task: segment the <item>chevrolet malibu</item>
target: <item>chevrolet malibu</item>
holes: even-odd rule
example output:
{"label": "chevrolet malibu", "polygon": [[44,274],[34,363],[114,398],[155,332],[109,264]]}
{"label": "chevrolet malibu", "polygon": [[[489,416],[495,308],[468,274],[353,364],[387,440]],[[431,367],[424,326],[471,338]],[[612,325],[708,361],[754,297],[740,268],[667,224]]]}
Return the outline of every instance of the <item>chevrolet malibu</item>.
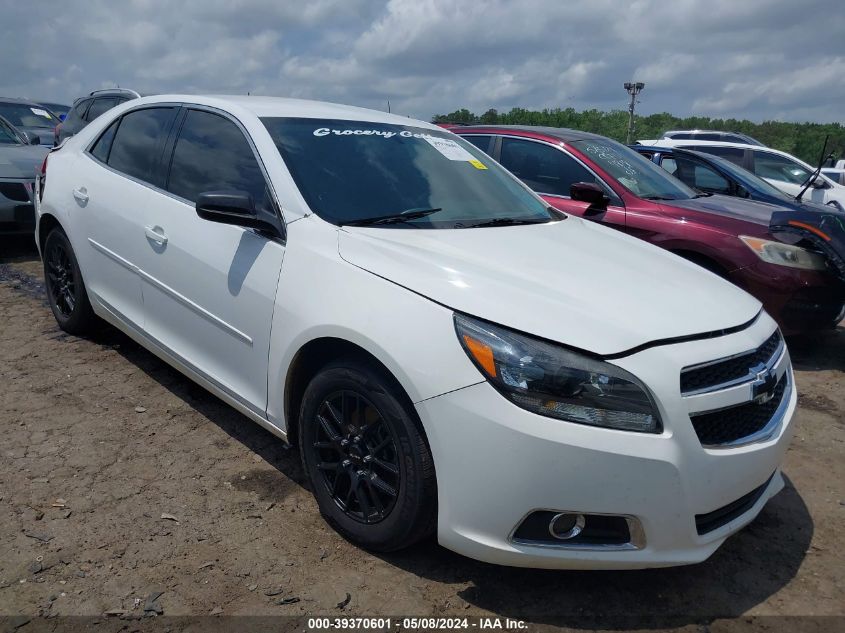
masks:
{"label": "chevrolet malibu", "polygon": [[443,128],[393,115],[339,105],[272,98],[171,96],[141,98],[113,108],[49,155],[37,181],[37,229],[51,309],[63,330],[80,335],[101,317],[284,441],[297,445],[321,513],[341,534],[368,550],[396,551],[436,532],[440,544],[468,556],[498,564],[555,568],[634,568],[698,563],[751,520],[783,485],[780,465],[790,437],[796,398],[789,356],[777,326],[754,298],[722,279],[664,250],[595,223],[554,210],[484,153]]}

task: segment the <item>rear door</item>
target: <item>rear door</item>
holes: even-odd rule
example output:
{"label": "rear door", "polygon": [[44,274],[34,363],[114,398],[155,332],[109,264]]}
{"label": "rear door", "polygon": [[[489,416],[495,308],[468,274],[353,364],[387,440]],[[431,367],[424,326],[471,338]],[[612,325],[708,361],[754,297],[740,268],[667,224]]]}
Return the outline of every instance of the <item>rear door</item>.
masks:
{"label": "rear door", "polygon": [[256,413],[263,415],[266,409],[269,340],[277,284],[285,250],[283,241],[249,229],[207,221],[196,216],[195,201],[200,192],[230,190],[249,192],[256,205],[278,213],[262,164],[244,129],[228,115],[211,109],[192,108],[182,110],[174,137],[165,152],[168,171],[164,191],[155,193],[147,210],[146,239],[142,261],[146,332],[210,381]]}
{"label": "rear door", "polygon": [[84,250],[86,282],[89,290],[102,305],[136,328],[143,327],[144,319],[139,272],[143,256],[147,248],[145,216],[153,198],[153,187],[161,184],[158,178],[160,155],[178,109],[174,107],[148,107],[129,112],[109,126],[89,149],[85,168],[78,171],[70,193],[77,206],[75,212],[84,228],[86,243],[80,247]]}
{"label": "rear door", "polygon": [[[568,153],[561,149],[536,140],[510,137],[504,136],[501,140],[499,162],[555,208],[618,228],[625,228],[625,208],[618,196],[599,178],[583,164]],[[612,200],[606,209],[591,208],[587,203],[573,200],[570,196],[570,186],[578,182],[593,183],[599,185]]]}

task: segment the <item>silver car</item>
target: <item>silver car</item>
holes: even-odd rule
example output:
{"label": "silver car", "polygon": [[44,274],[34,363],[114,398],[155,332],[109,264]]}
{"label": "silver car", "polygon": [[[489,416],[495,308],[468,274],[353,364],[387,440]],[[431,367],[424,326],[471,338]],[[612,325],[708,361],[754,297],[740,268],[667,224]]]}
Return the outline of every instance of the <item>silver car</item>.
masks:
{"label": "silver car", "polygon": [[36,144],[30,145],[26,136],[4,118],[0,116],[0,233],[32,233],[35,227],[34,202],[33,198],[36,173],[50,150],[46,147],[39,145],[37,139],[33,139]]}

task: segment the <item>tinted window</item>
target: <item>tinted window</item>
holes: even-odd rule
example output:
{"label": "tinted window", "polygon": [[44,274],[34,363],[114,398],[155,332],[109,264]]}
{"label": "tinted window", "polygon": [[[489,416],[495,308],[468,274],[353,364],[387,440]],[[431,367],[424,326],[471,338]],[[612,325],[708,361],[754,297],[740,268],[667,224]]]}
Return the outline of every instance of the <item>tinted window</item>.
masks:
{"label": "tinted window", "polygon": [[[730,191],[730,183],[715,170],[701,161],[684,156],[674,156],[675,169],[671,173],[689,186],[706,191],[725,193]],[[663,161],[665,169],[668,161]]]}
{"label": "tinted window", "polygon": [[723,135],[719,133],[701,133],[697,134],[693,137],[698,140],[707,141],[718,141],[723,140]]}
{"label": "tinted window", "polygon": [[486,153],[490,154],[490,144],[493,137],[489,135],[466,135],[468,136],[463,136],[463,138]]}
{"label": "tinted window", "polygon": [[322,218],[337,224],[397,214],[408,210],[441,209],[432,215],[395,224],[379,225],[388,228],[463,228],[500,218],[529,222],[547,222],[553,219],[546,206],[485,154],[469,143],[444,130],[378,122],[297,118],[262,118],[308,206]]}
{"label": "tinted window", "polygon": [[4,103],[0,102],[0,114],[15,126],[24,127],[47,128],[54,128],[60,121],[55,118],[45,109],[37,105],[29,105],[25,103]]}
{"label": "tinted window", "polygon": [[90,103],[91,103],[92,99],[84,99],[77,104],[73,109],[73,112],[80,117],[84,115],[86,109]]}
{"label": "tinted window", "polygon": [[85,118],[90,122],[105,112],[118,104],[118,99],[111,97],[107,98],[99,98],[95,99],[88,112]]}
{"label": "tinted window", "polygon": [[115,121],[104,131],[91,150],[92,155],[102,162],[107,163],[110,149],[116,132],[119,121]]}
{"label": "tinted window", "polygon": [[196,200],[198,194],[209,191],[230,190],[244,191],[250,193],[257,205],[263,200],[266,187],[264,177],[250,146],[240,129],[231,121],[218,115],[202,111],[190,110],[181,129],[173,154],[167,187],[169,191],[192,202]]}
{"label": "tinted window", "polygon": [[810,175],[811,172],[793,160],[783,157],[779,155],[761,151],[754,150],[753,155],[754,159],[753,168],[754,173],[763,178],[771,179],[799,185],[804,183]]}
{"label": "tinted window", "polygon": [[500,163],[537,192],[566,196],[570,196],[570,187],[573,183],[582,182],[598,183],[594,176],[584,167],[562,151],[540,143],[509,138],[503,138]]}
{"label": "tinted window", "polygon": [[153,170],[157,162],[158,154],[175,112],[175,108],[148,108],[131,112],[122,117],[118,126],[109,155],[108,164],[115,169],[142,180],[153,182]]}
{"label": "tinted window", "polygon": [[722,157],[742,167],[745,150],[741,148],[724,147],[714,146],[683,146],[686,148]]}
{"label": "tinted window", "polygon": [[678,140],[687,140],[695,138],[695,135],[690,133],[675,133],[673,134],[667,134],[665,137]]}

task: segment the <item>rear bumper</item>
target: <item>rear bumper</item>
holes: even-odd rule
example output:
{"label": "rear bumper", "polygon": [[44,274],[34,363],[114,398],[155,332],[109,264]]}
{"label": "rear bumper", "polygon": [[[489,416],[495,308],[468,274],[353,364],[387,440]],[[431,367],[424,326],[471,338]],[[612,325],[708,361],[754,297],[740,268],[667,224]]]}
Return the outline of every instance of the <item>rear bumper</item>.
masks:
{"label": "rear bumper", "polygon": [[730,273],[731,280],[761,301],[767,311],[778,323],[785,334],[790,335],[817,331],[833,327],[842,317],[845,310],[845,286],[833,275],[812,271],[807,271],[768,264],[762,262]]}
{"label": "rear bumper", "polygon": [[[784,485],[779,468],[792,433],[791,421],[798,395],[790,388],[777,429],[766,440],[733,448],[709,449],[702,446],[690,423],[689,412],[697,406],[680,396],[676,370],[712,356],[754,347],[771,334],[772,321],[766,317],[746,331],[717,339],[647,350],[618,362],[652,388],[665,428],[658,436],[590,427],[538,416],[512,404],[485,382],[416,404],[427,433],[437,469],[439,503],[438,538],[443,545],[465,555],[496,564],[546,568],[646,568],[698,563],[709,557],[726,538],[750,522]],[[620,516],[632,519],[640,532],[629,545],[591,546],[518,542],[512,535],[525,517],[538,510]]]}

